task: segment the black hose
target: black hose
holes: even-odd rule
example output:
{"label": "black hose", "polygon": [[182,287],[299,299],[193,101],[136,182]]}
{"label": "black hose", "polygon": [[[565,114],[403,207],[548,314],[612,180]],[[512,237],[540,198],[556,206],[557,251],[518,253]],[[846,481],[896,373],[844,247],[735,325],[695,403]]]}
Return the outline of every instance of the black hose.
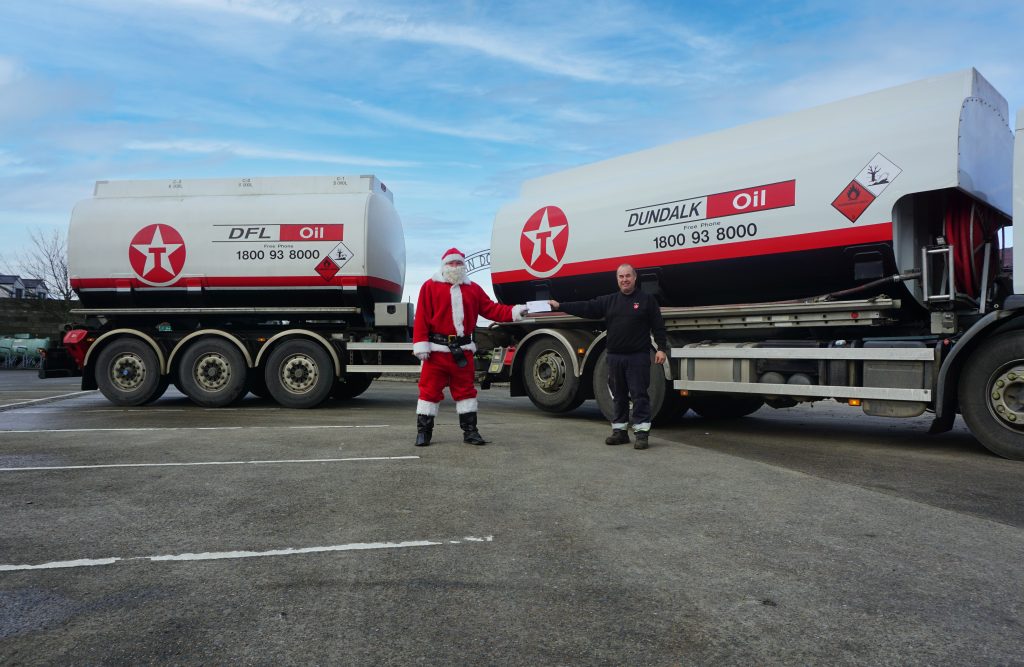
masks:
{"label": "black hose", "polygon": [[840,291],[829,293],[811,300],[814,301],[829,301],[834,300],[858,293],[873,289],[881,286],[893,284],[898,284],[903,282],[920,278],[921,274],[921,270],[914,270],[900,274],[896,274],[872,281],[856,287]]}

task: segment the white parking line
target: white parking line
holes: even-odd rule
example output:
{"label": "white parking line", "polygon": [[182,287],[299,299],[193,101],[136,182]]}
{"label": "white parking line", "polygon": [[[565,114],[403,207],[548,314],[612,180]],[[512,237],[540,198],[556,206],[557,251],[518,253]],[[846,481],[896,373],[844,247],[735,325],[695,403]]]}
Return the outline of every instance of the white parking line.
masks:
{"label": "white parking line", "polygon": [[54,401],[58,399],[74,397],[74,396],[94,393],[91,391],[80,391],[58,395],[37,399],[13,403],[5,404],[0,407],[6,409],[24,405],[29,405],[34,403]]}
{"label": "white parking line", "polygon": [[225,461],[191,462],[150,463],[124,464],[103,464],[72,466],[53,466],[0,468],[0,472],[43,471],[50,470],[71,470],[117,468],[160,467],[244,465],[253,464],[285,464],[368,461],[399,460],[419,459],[421,457],[414,455],[398,456],[362,457],[319,459],[273,460]]}
{"label": "white parking line", "polygon": [[177,431],[193,430],[204,431],[233,430],[257,430],[261,429],[288,430],[312,429],[375,428],[385,428],[389,425],[377,424],[368,425],[309,425],[287,426],[228,426],[206,427],[145,427],[123,428],[95,428],[61,429],[9,430],[0,429],[0,434],[53,433],[121,432]]}
{"label": "white parking line", "polygon": [[138,560],[147,560],[153,562],[214,560],[221,560],[276,556],[298,555],[316,553],[369,550],[465,544],[470,543],[493,542],[493,534],[482,537],[469,536],[458,539],[438,541],[420,540],[393,542],[357,543],[325,546],[277,549],[265,551],[237,551],[194,553],[133,557],[113,557],[94,559],[82,559],[66,561],[56,561],[38,564],[0,564],[0,572],[87,567],[109,565],[119,562]]}

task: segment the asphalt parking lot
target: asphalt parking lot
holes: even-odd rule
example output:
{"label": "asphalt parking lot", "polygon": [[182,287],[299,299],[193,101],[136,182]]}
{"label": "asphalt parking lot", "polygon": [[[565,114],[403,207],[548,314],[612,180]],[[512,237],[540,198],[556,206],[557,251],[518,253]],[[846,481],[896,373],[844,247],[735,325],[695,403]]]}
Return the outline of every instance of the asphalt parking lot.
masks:
{"label": "asphalt parking lot", "polygon": [[117,409],[95,392],[79,393],[76,380],[37,381],[30,373],[0,372],[0,664],[413,664],[550,665],[795,664],[1024,665],[1024,464],[990,456],[960,425],[950,434],[927,436],[927,419],[884,421],[829,403],[779,412],[764,408],[746,419],[718,423],[691,417],[653,432],[650,451],[603,445],[607,427],[591,404],[562,417],[545,414],[499,388],[481,393],[481,431],[491,442],[482,449],[462,444],[452,402],[443,404],[433,447],[413,448],[415,385],[381,381],[360,398],[310,411],[285,410],[253,397],[231,409],[200,409],[173,391],[146,408]]}

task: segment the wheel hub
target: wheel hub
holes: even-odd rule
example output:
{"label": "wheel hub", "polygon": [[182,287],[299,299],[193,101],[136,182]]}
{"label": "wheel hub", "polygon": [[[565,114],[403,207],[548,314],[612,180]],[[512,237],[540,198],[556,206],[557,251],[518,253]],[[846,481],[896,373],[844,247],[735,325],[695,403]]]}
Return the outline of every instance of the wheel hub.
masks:
{"label": "wheel hub", "polygon": [[230,379],[231,375],[230,363],[221,355],[216,353],[208,353],[198,359],[194,369],[194,377],[198,385],[208,391],[215,391],[224,387]]}
{"label": "wheel hub", "polygon": [[994,379],[989,395],[989,401],[990,407],[995,415],[1006,424],[1019,428],[1024,428],[1024,365],[1016,365],[1005,370]]}
{"label": "wheel hub", "polygon": [[548,351],[538,357],[533,369],[533,374],[536,386],[546,392],[551,393],[557,392],[563,385],[565,381],[565,362],[562,356],[552,351]]}
{"label": "wheel hub", "polygon": [[111,377],[113,384],[123,391],[131,391],[139,387],[144,381],[146,377],[146,369],[144,361],[138,355],[131,353],[124,353],[115,358],[111,368]]}
{"label": "wheel hub", "polygon": [[318,377],[318,372],[316,364],[312,359],[304,355],[297,355],[287,358],[282,366],[282,385],[289,391],[295,393],[304,393],[308,391],[316,384]]}

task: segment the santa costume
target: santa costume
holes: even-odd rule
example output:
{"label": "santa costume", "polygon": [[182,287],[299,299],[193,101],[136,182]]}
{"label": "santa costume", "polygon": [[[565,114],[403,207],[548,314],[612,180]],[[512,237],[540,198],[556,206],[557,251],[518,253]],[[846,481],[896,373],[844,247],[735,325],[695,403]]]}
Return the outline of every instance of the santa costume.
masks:
{"label": "santa costume", "polygon": [[479,314],[495,322],[519,321],[527,310],[524,305],[510,306],[499,304],[491,300],[481,287],[467,278],[464,253],[452,247],[444,253],[440,270],[424,283],[420,289],[413,327],[413,353],[422,361],[417,408],[417,446],[429,446],[436,415],[447,385],[454,401],[466,443],[481,445],[486,444],[477,428],[477,392],[474,385],[474,366],[473,355],[477,348],[472,336]]}

